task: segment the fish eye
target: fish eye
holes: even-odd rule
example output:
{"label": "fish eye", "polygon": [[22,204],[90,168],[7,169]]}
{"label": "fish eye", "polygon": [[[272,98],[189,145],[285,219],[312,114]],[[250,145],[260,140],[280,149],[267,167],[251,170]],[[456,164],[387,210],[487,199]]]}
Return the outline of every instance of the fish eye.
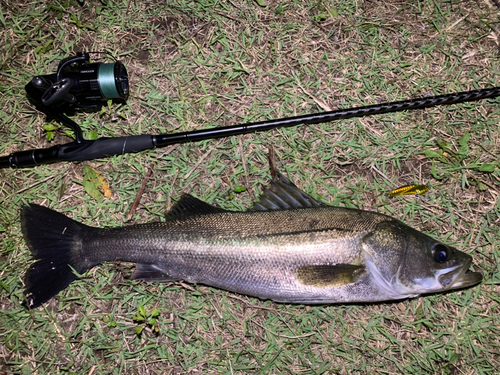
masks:
{"label": "fish eye", "polygon": [[448,259],[449,255],[449,250],[445,245],[439,244],[435,244],[432,249],[434,260],[439,263],[443,263],[444,262]]}

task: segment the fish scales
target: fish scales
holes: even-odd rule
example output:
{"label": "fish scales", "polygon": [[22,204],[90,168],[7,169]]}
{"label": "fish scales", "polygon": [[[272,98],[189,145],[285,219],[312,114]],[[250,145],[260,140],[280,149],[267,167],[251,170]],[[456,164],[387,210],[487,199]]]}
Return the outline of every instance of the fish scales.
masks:
{"label": "fish scales", "polygon": [[[266,298],[283,299],[292,294],[310,294],[313,287],[306,287],[298,281],[294,273],[296,269],[306,265],[352,263],[360,254],[362,237],[381,221],[391,219],[382,215],[368,212],[338,208],[325,207],[314,209],[299,209],[287,211],[257,212],[231,212],[210,214],[178,220],[109,229],[97,229],[93,235],[83,240],[89,265],[116,260],[158,265],[169,279],[207,284],[245,294],[260,295],[266,290]],[[327,290],[317,290],[317,298]]]}
{"label": "fish scales", "polygon": [[26,302],[29,308],[36,307],[51,298],[77,278],[73,270],[80,274],[102,262],[119,260],[138,263],[132,279],[163,282],[179,280],[207,285],[278,302],[309,303],[368,302],[401,299],[427,293],[469,286],[479,282],[482,276],[468,271],[472,261],[470,256],[443,244],[389,216],[373,212],[347,208],[326,206],[310,197],[281,175],[263,194],[252,210],[244,212],[231,212],[209,205],[190,196],[183,196],[167,215],[164,222],[132,225],[119,228],[97,228],[86,226],[47,208],[35,205],[25,206],[21,213],[23,234],[36,260],[26,274]]}

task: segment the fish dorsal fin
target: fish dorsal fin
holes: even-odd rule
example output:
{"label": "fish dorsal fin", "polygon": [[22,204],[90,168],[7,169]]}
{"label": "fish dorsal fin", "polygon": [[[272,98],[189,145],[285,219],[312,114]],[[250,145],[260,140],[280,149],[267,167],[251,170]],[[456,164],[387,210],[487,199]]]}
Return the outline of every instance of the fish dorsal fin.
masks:
{"label": "fish dorsal fin", "polygon": [[193,216],[216,213],[227,212],[226,210],[213,206],[196,198],[189,194],[184,194],[180,199],[164,217],[168,220],[176,220]]}
{"label": "fish dorsal fin", "polygon": [[322,207],[326,205],[316,200],[301,190],[294,184],[279,172],[277,172],[276,178],[271,183],[271,185],[264,190],[258,202],[257,201],[249,211],[272,211],[294,209],[299,208]]}
{"label": "fish dorsal fin", "polygon": [[301,267],[296,269],[295,274],[298,280],[305,285],[317,287],[337,287],[353,283],[364,273],[365,267],[351,264],[335,264],[333,265],[312,265]]}

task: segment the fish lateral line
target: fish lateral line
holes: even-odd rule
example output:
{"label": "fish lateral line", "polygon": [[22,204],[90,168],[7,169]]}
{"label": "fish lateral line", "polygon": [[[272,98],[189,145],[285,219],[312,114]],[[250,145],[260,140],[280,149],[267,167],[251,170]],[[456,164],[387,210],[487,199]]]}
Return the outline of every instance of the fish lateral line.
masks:
{"label": "fish lateral line", "polygon": [[[117,259],[138,263],[132,279],[163,282],[180,280],[197,283],[273,301],[291,303],[334,303],[387,301],[475,285],[483,279],[479,272],[467,272],[472,262],[472,256],[451,248],[391,217],[383,214],[351,208],[326,206],[300,190],[280,173],[269,188],[264,190],[256,208],[248,210],[247,223],[241,212],[223,210],[190,196],[183,197],[167,215],[167,222],[134,225],[107,229],[87,226],[48,208],[34,204],[24,206],[21,211],[21,224],[23,235],[34,259],[25,276],[25,301],[28,308],[35,308],[50,300],[85,272],[103,262]],[[252,237],[258,236],[260,229],[262,238],[275,238],[264,246],[256,241],[245,241],[244,231],[233,233],[241,224],[253,232]],[[344,226],[335,237],[323,234],[331,230],[328,224]],[[371,259],[368,267],[366,257],[369,252]],[[349,264],[341,263],[341,259],[349,259]],[[360,252],[360,235],[364,249]],[[419,280],[426,280],[424,285],[418,285]],[[329,264],[313,264],[316,260]],[[198,232],[202,228],[204,232],[201,238]],[[271,251],[278,246],[281,251]],[[440,276],[445,271],[446,277]]]}

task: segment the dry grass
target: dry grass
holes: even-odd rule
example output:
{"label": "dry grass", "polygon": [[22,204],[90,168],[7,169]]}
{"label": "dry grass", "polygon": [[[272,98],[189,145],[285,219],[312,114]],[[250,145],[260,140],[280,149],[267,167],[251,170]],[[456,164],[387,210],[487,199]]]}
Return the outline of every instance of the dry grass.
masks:
{"label": "dry grass", "polygon": [[[499,241],[500,141],[498,101],[491,101],[379,116],[215,140],[88,162],[104,176],[114,192],[111,198],[96,202],[82,188],[83,163],[63,163],[22,170],[0,170],[0,373],[155,374],[203,373],[458,374],[495,374],[499,366]],[[49,146],[42,129],[47,119],[29,104],[22,89],[33,75],[53,72],[59,60],[79,50],[107,51],[126,63],[133,93],[125,106],[108,108],[103,114],[79,114],[73,118],[88,132],[97,131],[100,136],[184,131],[322,111],[322,106],[334,109],[498,85],[500,40],[499,9],[496,1],[297,1],[284,2],[270,1],[262,8],[254,1],[170,1],[166,6],[140,0],[122,2],[33,2],[1,1],[0,100],[0,154]],[[180,194],[187,192],[228,209],[248,208],[269,178],[266,156],[269,144],[276,148],[279,168],[308,193],[328,203],[374,210],[400,218],[410,225],[470,253],[485,276],[483,285],[466,290],[387,304],[328,306],[279,305],[206,287],[181,284],[150,284],[128,281],[133,265],[122,263],[99,266],[37,311],[25,311],[20,305],[29,252],[19,230],[19,207],[28,202],[42,203],[88,224],[103,226],[123,225],[148,167],[154,170],[131,222],[159,220]],[[140,307],[160,310],[158,336],[148,326],[139,337],[133,329],[140,324],[132,319]],[[407,183],[427,183],[433,188],[423,199],[413,196],[389,199],[385,193]],[[494,172],[481,172],[484,163],[496,165]],[[68,142],[61,129],[54,142]],[[466,133],[471,135],[465,147],[458,142]],[[237,186],[245,186],[245,193],[235,193]]]}

